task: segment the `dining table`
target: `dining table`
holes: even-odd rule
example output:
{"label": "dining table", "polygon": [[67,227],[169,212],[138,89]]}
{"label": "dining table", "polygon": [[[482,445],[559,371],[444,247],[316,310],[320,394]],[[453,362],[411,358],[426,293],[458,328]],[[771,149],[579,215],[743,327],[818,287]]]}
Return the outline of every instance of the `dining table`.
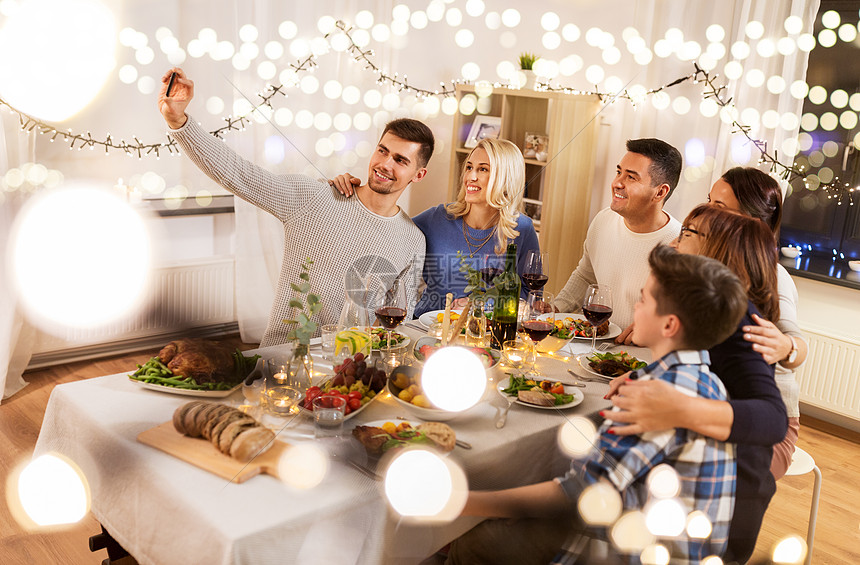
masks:
{"label": "dining table", "polygon": [[[387,504],[383,481],[377,480],[335,456],[321,484],[301,490],[265,473],[237,484],[136,440],[140,433],[170,421],[175,410],[193,397],[154,390],[128,378],[130,371],[56,386],[50,396],[34,455],[56,452],[76,463],[86,478],[91,494],[91,512],[113,538],[141,564],[205,563],[226,565],[279,563],[344,564],[419,563],[480,522],[481,518],[463,516],[441,524],[403,519]],[[502,362],[487,371],[487,388],[479,403],[446,422],[471,449],[456,447],[447,457],[464,471],[470,490],[492,490],[525,485],[565,474],[570,462],[557,445],[558,429],[576,415],[599,419],[598,412],[607,407],[608,380],[593,379],[578,359],[592,348],[590,339],[575,339],[554,354],[537,356],[535,367],[545,379],[567,383],[581,381],[582,402],[565,409],[538,409],[518,403],[512,404],[503,428],[495,425],[508,403],[496,386],[513,371]],[[386,391],[345,422],[341,442],[355,442],[351,433],[353,426],[380,420],[421,422]],[[314,441],[313,417],[299,414],[283,418],[266,415],[263,420],[288,447]],[[427,332],[416,319],[397,328],[414,343]],[[322,360],[317,346],[310,347],[319,379],[331,374],[330,365]],[[615,346],[610,351],[625,350],[642,360],[651,360],[647,349]],[[240,390],[217,400],[236,407],[246,402]],[[242,352],[266,357],[279,350],[278,346]],[[373,460],[363,459],[358,466],[373,469]]]}

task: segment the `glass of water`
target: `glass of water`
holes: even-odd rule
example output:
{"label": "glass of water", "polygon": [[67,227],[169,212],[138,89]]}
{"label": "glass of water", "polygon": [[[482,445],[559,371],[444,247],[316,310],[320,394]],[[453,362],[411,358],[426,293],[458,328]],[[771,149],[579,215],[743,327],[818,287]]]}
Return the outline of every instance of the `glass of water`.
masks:
{"label": "glass of water", "polygon": [[313,399],[314,429],[315,438],[322,438],[339,437],[342,433],[345,416],[346,399],[341,397],[331,396],[321,396]]}
{"label": "glass of water", "polygon": [[330,361],[334,360],[335,352],[336,336],[341,327],[336,324],[328,324],[321,327],[321,352],[323,359]]}

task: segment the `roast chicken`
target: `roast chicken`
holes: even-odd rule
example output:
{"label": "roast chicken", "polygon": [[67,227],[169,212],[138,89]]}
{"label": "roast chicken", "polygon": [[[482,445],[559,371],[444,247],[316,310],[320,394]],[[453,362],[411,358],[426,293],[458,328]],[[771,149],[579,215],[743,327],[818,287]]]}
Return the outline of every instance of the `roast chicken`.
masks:
{"label": "roast chicken", "polygon": [[218,342],[214,341],[192,338],[174,340],[164,347],[158,354],[158,359],[168,367],[174,374],[192,378],[199,384],[214,382],[228,382],[235,379],[234,361],[231,348]]}

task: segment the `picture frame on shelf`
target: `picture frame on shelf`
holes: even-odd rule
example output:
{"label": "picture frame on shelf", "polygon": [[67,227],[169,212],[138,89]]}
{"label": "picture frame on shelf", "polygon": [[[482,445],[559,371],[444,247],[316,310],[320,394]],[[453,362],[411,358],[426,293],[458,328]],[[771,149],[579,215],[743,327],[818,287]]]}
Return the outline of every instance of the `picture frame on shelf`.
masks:
{"label": "picture frame on shelf", "polygon": [[465,148],[474,148],[482,139],[491,138],[498,139],[501,132],[501,117],[491,116],[484,116],[480,115],[475,118],[464,145]]}
{"label": "picture frame on shelf", "polygon": [[547,162],[548,154],[549,136],[543,133],[526,132],[523,150],[523,155],[525,159],[531,159],[542,162]]}

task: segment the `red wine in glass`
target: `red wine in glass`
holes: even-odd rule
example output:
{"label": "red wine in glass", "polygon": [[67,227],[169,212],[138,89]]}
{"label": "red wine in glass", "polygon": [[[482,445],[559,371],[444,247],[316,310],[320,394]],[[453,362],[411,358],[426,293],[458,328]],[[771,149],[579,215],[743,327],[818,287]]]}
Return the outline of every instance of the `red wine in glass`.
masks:
{"label": "red wine in glass", "polygon": [[521,277],[523,283],[528,290],[541,290],[545,286],[548,281],[548,276],[543,274],[524,273]]}
{"label": "red wine in glass", "polygon": [[492,285],[493,280],[503,272],[502,269],[491,267],[488,267],[480,269],[480,273],[482,278],[487,285]]}
{"label": "red wine in glass", "polygon": [[583,308],[583,312],[586,318],[595,328],[598,327],[608,320],[609,320],[612,314],[612,308],[610,307],[598,304],[592,304]]}
{"label": "red wine in glass", "polygon": [[608,321],[612,314],[612,293],[611,288],[607,285],[591,284],[587,290],[582,305],[583,312],[587,320],[592,324],[593,328],[591,333],[592,339],[592,354],[596,350],[595,346],[597,333],[597,328],[605,322]]}
{"label": "red wine in glass", "polygon": [[522,323],[523,330],[527,333],[530,339],[535,342],[539,342],[548,336],[554,327],[554,324],[546,321],[536,320],[527,320]]}
{"label": "red wine in glass", "polygon": [[385,328],[390,330],[395,328],[405,319],[406,313],[405,309],[397,307],[389,307],[387,306],[376,309],[375,313],[383,326]]}

